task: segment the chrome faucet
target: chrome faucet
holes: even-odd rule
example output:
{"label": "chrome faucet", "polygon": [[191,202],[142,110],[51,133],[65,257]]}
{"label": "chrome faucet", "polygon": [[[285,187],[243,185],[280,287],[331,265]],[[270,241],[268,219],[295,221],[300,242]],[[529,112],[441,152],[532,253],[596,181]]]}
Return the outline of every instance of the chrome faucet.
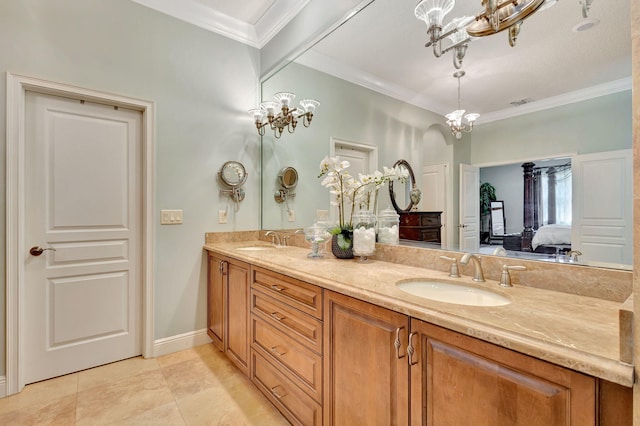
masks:
{"label": "chrome faucet", "polygon": [[[273,245],[274,245],[281,246],[280,237],[276,232],[272,231],[267,231],[265,234],[265,236],[271,236],[271,241]],[[276,243],[277,241],[277,245]]]}
{"label": "chrome faucet", "polygon": [[507,252],[501,245],[494,250],[492,254],[495,256],[507,256]]}
{"label": "chrome faucet", "polygon": [[526,270],[525,266],[516,265],[510,266],[505,264],[503,267],[501,277],[499,284],[500,286],[505,287],[512,287],[510,274],[508,270]]}
{"label": "chrome faucet", "polygon": [[566,258],[569,261],[575,262],[579,261],[578,255],[579,256],[583,254],[580,251],[576,250],[571,250],[565,254]]}
{"label": "chrome faucet", "polygon": [[479,257],[472,253],[465,253],[462,257],[459,262],[464,265],[467,265],[470,260],[474,263],[474,274],[473,281],[478,282],[483,282],[485,281]]}

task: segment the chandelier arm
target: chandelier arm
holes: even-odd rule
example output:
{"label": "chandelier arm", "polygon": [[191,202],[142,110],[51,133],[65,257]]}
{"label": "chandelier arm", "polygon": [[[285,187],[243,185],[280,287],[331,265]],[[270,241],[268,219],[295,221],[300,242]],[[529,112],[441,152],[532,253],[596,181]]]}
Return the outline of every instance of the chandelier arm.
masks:
{"label": "chandelier arm", "polygon": [[457,52],[454,52],[453,57],[453,64],[455,69],[460,69],[462,65],[462,60],[457,54]]}
{"label": "chandelier arm", "polygon": [[462,29],[460,28],[453,28],[453,29],[446,32],[447,33],[442,34],[435,39],[427,42],[424,47],[430,47],[436,43],[459,31]]}
{"label": "chandelier arm", "polygon": [[303,123],[304,127],[308,127],[310,126],[313,115],[312,113],[308,112],[303,116]]}
{"label": "chandelier arm", "polygon": [[433,46],[433,52],[435,57],[437,58],[441,57],[442,53],[441,43],[441,39],[439,39]]}
{"label": "chandelier arm", "polygon": [[467,37],[467,38],[451,45],[450,45],[441,52],[443,54],[444,54],[455,48],[468,43],[470,41],[470,37]]}

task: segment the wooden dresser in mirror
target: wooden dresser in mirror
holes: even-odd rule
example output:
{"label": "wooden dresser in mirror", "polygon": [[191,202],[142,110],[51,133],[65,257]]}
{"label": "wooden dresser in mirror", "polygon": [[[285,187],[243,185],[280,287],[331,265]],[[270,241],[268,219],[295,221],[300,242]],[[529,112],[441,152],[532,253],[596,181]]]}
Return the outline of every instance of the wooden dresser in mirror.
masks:
{"label": "wooden dresser in mirror", "polygon": [[400,239],[405,239],[414,240],[437,243],[441,243],[441,212],[411,211],[413,212],[400,212],[400,218],[399,235]]}

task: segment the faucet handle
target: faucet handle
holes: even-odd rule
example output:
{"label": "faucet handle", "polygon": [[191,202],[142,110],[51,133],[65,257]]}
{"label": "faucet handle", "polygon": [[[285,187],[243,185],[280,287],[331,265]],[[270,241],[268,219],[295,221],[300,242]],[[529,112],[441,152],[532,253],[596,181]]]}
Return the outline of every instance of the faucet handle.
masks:
{"label": "faucet handle", "polygon": [[459,278],[460,277],[457,260],[455,257],[441,256],[440,257],[441,259],[446,260],[451,262],[451,265],[449,275],[451,277]]}
{"label": "faucet handle", "polygon": [[508,265],[504,264],[503,267],[501,277],[499,284],[500,286],[507,287],[512,287],[510,274],[509,271],[512,270],[527,270],[526,266],[520,265]]}
{"label": "faucet handle", "polygon": [[282,236],[282,245],[286,247],[288,246],[288,241],[290,237],[290,235],[285,235],[287,234],[283,235]]}
{"label": "faucet handle", "polygon": [[583,254],[579,251],[577,250],[571,250],[565,254],[569,261],[570,260],[576,262],[579,260],[578,257],[579,256]]}

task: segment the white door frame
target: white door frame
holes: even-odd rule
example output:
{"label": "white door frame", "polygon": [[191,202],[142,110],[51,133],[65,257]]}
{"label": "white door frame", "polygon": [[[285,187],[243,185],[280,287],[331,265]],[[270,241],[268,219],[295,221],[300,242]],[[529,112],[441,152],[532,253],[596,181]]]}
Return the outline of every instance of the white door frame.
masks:
{"label": "white door frame", "polygon": [[7,73],[6,194],[6,395],[20,392],[24,387],[24,371],[25,367],[21,361],[24,348],[23,334],[25,311],[24,293],[25,231],[25,172],[24,168],[25,154],[25,98],[28,91],[102,103],[138,110],[142,113],[142,211],[141,267],[142,287],[142,324],[143,354],[144,358],[153,356],[153,259],[154,237],[153,223],[155,156],[154,152],[155,140],[154,128],[155,106],[153,102],[106,93],[14,74]]}

